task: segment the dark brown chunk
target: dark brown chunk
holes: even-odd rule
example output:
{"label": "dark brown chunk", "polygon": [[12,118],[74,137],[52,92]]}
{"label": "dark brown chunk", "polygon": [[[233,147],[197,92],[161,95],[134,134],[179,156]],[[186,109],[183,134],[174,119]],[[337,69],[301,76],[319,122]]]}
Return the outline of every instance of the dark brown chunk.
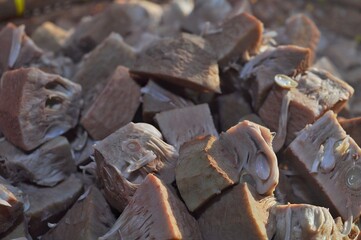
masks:
{"label": "dark brown chunk", "polygon": [[262,199],[253,188],[246,183],[241,183],[224,192],[209,203],[200,215],[198,221],[203,238],[209,240],[216,240],[221,239],[225,240],[242,239],[257,240],[262,239],[264,240],[271,239],[274,233],[272,229],[268,229],[269,209],[271,207],[276,203],[273,197],[269,197]]}
{"label": "dark brown chunk", "polygon": [[224,189],[238,182],[239,178],[239,173],[234,165],[233,156],[229,154],[223,146],[218,142],[216,137],[212,136],[208,136],[204,137],[200,137],[184,144],[180,147],[179,160],[176,170],[176,178],[177,186],[184,201],[190,211],[194,211],[203,205],[203,204],[216,195],[220,194]]}
{"label": "dark brown chunk", "polygon": [[352,137],[356,143],[360,146],[361,144],[361,117],[356,117],[356,118],[340,120],[339,121],[340,124],[347,134],[350,135],[351,139]]}
{"label": "dark brown chunk", "polygon": [[10,229],[4,234],[0,234],[0,238],[3,240],[24,240],[31,239],[28,232],[27,228],[27,224],[24,219],[21,219],[20,223],[19,223],[15,226],[14,226]]}
{"label": "dark brown chunk", "polygon": [[286,150],[286,156],[296,167],[295,169],[301,173],[305,181],[309,184],[310,190],[313,194],[313,200],[315,204],[328,207],[334,216],[341,216],[344,220],[352,218],[358,218],[361,213],[361,207],[360,203],[361,199],[360,191],[361,187],[361,163],[360,161],[361,151],[353,139],[348,136],[338,123],[334,113],[332,111],[328,111],[319,119],[315,123],[304,128]]}
{"label": "dark brown chunk", "polygon": [[24,25],[17,27],[14,24],[10,23],[0,31],[0,46],[1,50],[0,59],[0,76],[8,69],[18,68],[23,66],[29,63],[33,60],[39,58],[42,54],[42,50],[37,47],[34,43],[25,33],[25,29]]}
{"label": "dark brown chunk", "polygon": [[169,110],[191,106],[193,106],[192,102],[184,98],[173,93],[162,87],[153,81],[149,81],[147,85],[141,89],[143,105],[142,104],[143,114],[143,119],[148,122],[152,122],[154,117],[157,113]]}
{"label": "dark brown chunk", "polygon": [[231,127],[235,125],[245,116],[252,113],[253,111],[249,103],[244,97],[242,94],[235,92],[237,93],[232,93],[227,95],[223,95],[217,98],[218,107],[219,115],[219,119],[222,131],[225,131]]}
{"label": "dark brown chunk", "polygon": [[286,20],[285,28],[280,31],[276,39],[277,43],[281,44],[296,45],[302,47],[309,48],[311,51],[311,55],[310,59],[313,63],[315,56],[315,52],[319,42],[321,34],[319,30],[315,24],[310,18],[303,14],[295,14]]}
{"label": "dark brown chunk", "polygon": [[84,108],[88,109],[95,99],[105,87],[109,78],[118,66],[121,65],[127,67],[131,67],[135,59],[135,54],[130,46],[127,45],[119,34],[112,33],[100,44],[91,52],[84,57],[78,68],[79,70],[74,77],[74,81],[78,83],[82,86],[85,104]]}
{"label": "dark brown chunk", "polygon": [[76,125],[82,103],[81,98],[81,86],[61,77],[58,75],[44,73],[38,69],[32,68],[22,68],[20,69],[6,72],[2,77],[0,81],[0,127],[7,140],[13,144],[25,150],[31,150],[43,143],[64,133],[68,130]]}
{"label": "dark brown chunk", "polygon": [[134,115],[137,110],[140,103],[140,88],[134,80],[129,76],[128,69],[121,66],[118,66],[108,80],[106,85],[103,90],[95,99],[93,103],[82,116],[81,123],[95,141],[103,139],[107,136],[128,123],[133,119]]}
{"label": "dark brown chunk", "polygon": [[252,97],[252,105],[255,110],[259,109],[266,98],[274,82],[274,76],[277,74],[283,74],[291,76],[294,76],[298,73],[304,72],[310,65],[310,50],[305,48],[290,45],[288,46],[280,46],[274,49],[266,51],[258,55],[249,61],[242,70],[241,74],[241,78],[245,80],[245,84]]}
{"label": "dark brown chunk", "polygon": [[39,188],[32,185],[20,184],[19,188],[27,195],[30,205],[29,209],[24,212],[27,219],[29,228],[29,232],[33,238],[34,238],[43,234],[49,230],[48,223],[56,223],[75,202],[81,194],[83,187],[81,181],[73,175],[56,186],[52,188]]}
{"label": "dark brown chunk", "polygon": [[165,143],[162,139],[161,133],[151,125],[144,123],[129,123],[101,141],[95,144],[95,159],[97,163],[97,167],[98,175],[103,186],[106,197],[113,207],[117,208],[121,212],[127,204],[131,196],[133,195],[137,185],[141,183],[149,172],[153,172],[157,174],[167,183],[173,182],[175,178],[175,167],[178,156],[178,153],[174,147]]}
{"label": "dark brown chunk", "polygon": [[0,174],[13,182],[17,183],[21,181],[36,183],[37,185],[46,186],[53,186],[66,178],[72,173],[76,171],[76,167],[72,155],[70,145],[66,138],[62,137],[58,137],[51,140],[42,145],[34,151],[30,153],[27,153],[17,148],[5,140],[0,140]]}
{"label": "dark brown chunk", "polygon": [[331,74],[321,70],[311,69],[296,78],[298,83],[298,86],[289,90],[288,95],[289,101],[289,105],[287,109],[281,108],[285,97],[285,93],[283,89],[279,87],[274,87],[270,92],[264,103],[260,109],[259,114],[262,119],[269,128],[274,131],[278,131],[280,118],[286,115],[288,120],[286,126],[282,126],[286,132],[286,146],[295,138],[297,133],[301,130],[308,124],[312,123],[328,110],[332,110],[337,113],[345,106],[346,102],[350,99],[354,92],[353,88],[343,81],[337,78]]}
{"label": "dark brown chunk", "polygon": [[263,28],[263,24],[259,20],[253,16],[247,13],[242,13],[228,20],[218,27],[221,29],[217,32],[205,35],[205,39],[209,42],[215,51],[217,56],[219,65],[224,66],[231,62],[234,62],[246,52],[253,53],[257,52],[261,44]]}
{"label": "dark brown chunk", "polygon": [[162,181],[152,174],[149,174],[142,183],[129,204],[118,219],[111,230],[104,236],[98,239],[101,240],[105,240],[114,235],[118,236],[117,239],[121,238],[125,235],[127,239],[178,239],[191,239],[198,240],[202,239],[197,222],[187,211],[186,207]]}
{"label": "dark brown chunk", "polygon": [[12,227],[15,223],[22,215],[24,208],[23,204],[24,204],[22,192],[17,188],[9,184],[5,179],[0,176],[0,236]]}
{"label": "dark brown chunk", "polygon": [[209,52],[209,47],[205,41],[202,38],[186,34],[183,34],[176,39],[167,38],[160,40],[140,54],[133,68],[131,68],[131,73],[142,77],[158,79],[170,82],[180,86],[202,91],[220,92],[220,83],[218,73],[218,66],[215,58]]}
{"label": "dark brown chunk", "polygon": [[156,113],[155,119],[159,126],[164,136],[167,141],[178,149],[179,149],[182,144],[198,136],[203,136],[210,135],[219,136],[215,128],[208,104],[199,105],[183,108],[171,110],[157,114]]}
{"label": "dark brown chunk", "polygon": [[85,199],[81,196],[78,200],[60,221],[53,230],[52,229],[41,238],[47,240],[68,239],[77,240],[81,240],[85,239],[90,240],[97,240],[100,236],[104,235],[107,231],[114,223],[115,219],[109,207],[101,193],[96,187],[92,186],[84,194]]}

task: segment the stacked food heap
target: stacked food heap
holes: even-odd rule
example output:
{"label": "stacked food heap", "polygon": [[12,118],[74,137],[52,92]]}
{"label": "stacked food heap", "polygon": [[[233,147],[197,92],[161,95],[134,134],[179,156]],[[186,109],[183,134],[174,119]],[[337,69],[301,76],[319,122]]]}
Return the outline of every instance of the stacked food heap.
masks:
{"label": "stacked food heap", "polygon": [[0,236],[7,239],[138,239],[360,239],[358,221],[361,214],[361,157],[360,118],[345,119],[338,116],[354,93],[354,89],[320,62],[316,50],[321,33],[309,17],[301,14],[290,17],[282,28],[272,30],[264,29],[262,22],[252,15],[246,1],[197,1],[194,6],[187,0],[149,2],[139,1],[115,1],[104,12],[82,21],[70,33],[49,22],[43,24],[29,38],[24,27],[10,23],[0,31]]}

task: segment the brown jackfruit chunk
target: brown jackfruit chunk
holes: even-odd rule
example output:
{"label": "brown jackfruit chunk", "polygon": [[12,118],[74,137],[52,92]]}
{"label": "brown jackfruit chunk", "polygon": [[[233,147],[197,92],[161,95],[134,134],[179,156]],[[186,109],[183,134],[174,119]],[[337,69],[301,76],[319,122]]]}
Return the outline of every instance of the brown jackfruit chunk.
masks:
{"label": "brown jackfruit chunk", "polygon": [[312,125],[306,126],[289,146],[285,152],[291,163],[295,165],[297,170],[302,174],[304,179],[309,185],[313,194],[313,200],[315,204],[330,208],[331,213],[335,216],[341,216],[345,221],[351,218],[355,219],[361,215],[361,207],[360,203],[361,199],[360,191],[361,187],[361,161],[360,163],[361,150],[354,140],[348,136],[338,123],[334,113],[332,111],[328,111]]}
{"label": "brown jackfruit chunk", "polygon": [[0,128],[8,141],[24,150],[32,150],[47,141],[61,135],[76,125],[82,104],[81,97],[81,86],[59,76],[54,74],[48,74],[36,68],[23,68],[6,72],[2,77],[0,81]]}
{"label": "brown jackfruit chunk", "polygon": [[115,219],[109,207],[101,193],[96,187],[92,186],[86,191],[87,194],[83,200],[80,196],[78,200],[54,228],[42,237],[42,239],[47,240],[68,239],[77,240],[81,240],[85,239],[90,240],[97,240],[101,236],[106,233],[109,228],[115,223]]}
{"label": "brown jackfruit chunk", "polygon": [[208,104],[203,104],[194,106],[171,110],[163,112],[156,114],[155,119],[159,126],[164,136],[167,141],[178,149],[180,148],[182,144],[198,136],[202,136],[211,135],[218,136],[217,130],[215,128]]}
{"label": "brown jackfruit chunk", "polygon": [[[164,142],[161,134],[156,128],[149,124],[143,123],[129,123],[93,146],[95,149],[95,159],[97,163],[97,170],[101,181],[104,186],[105,196],[112,206],[116,208],[121,212],[127,204],[131,195],[133,195],[137,185],[141,183],[149,172],[155,173],[167,183],[173,182],[175,178],[175,167],[178,156],[177,150],[172,146]],[[111,179],[116,177],[117,181]]]}
{"label": "brown jackfruit chunk", "polygon": [[81,194],[83,187],[81,180],[80,180],[73,175],[53,188],[41,188],[25,184],[20,184],[19,187],[27,196],[29,201],[30,207],[25,212],[25,216],[28,222],[29,232],[33,238],[34,238],[43,234],[49,230],[48,222],[52,223],[57,222],[74,203]]}
{"label": "brown jackfruit chunk", "polygon": [[134,80],[129,77],[128,69],[120,66],[115,69],[115,70],[107,82],[107,84],[99,95],[95,99],[91,106],[86,110],[81,119],[81,123],[95,141],[103,139],[121,127],[131,122],[140,103],[140,88]]}
{"label": "brown jackfruit chunk", "polygon": [[215,240],[222,239],[226,240],[241,239],[257,240],[260,239],[266,240],[271,239],[274,233],[267,225],[269,220],[269,208],[276,204],[274,197],[269,197],[262,199],[253,188],[246,183],[241,183],[227,190],[219,196],[212,200],[201,213],[198,221],[203,238],[209,240]]}
{"label": "brown jackfruit chunk", "polygon": [[152,174],[149,174],[140,186],[129,204],[125,209],[112,228],[107,234],[100,238],[102,240],[108,239],[115,234],[125,240],[138,239],[143,239],[147,238],[152,239],[191,239],[198,240],[202,239],[197,222],[187,211],[186,207],[162,181]]}
{"label": "brown jackfruit chunk", "polygon": [[189,210],[194,211],[201,206],[211,198],[218,194],[220,194],[222,190],[238,182],[239,176],[237,169],[232,164],[232,155],[227,155],[227,152],[214,136],[207,136],[205,137],[200,137],[184,144],[180,150],[179,162],[176,168],[176,180],[179,191]]}
{"label": "brown jackfruit chunk", "polygon": [[209,46],[204,40],[198,37],[184,34],[175,39],[167,38],[158,41],[139,55],[133,67],[130,71],[134,75],[167,81],[183,87],[191,88],[195,90],[218,92],[220,92],[220,82],[218,72],[218,67],[216,59],[209,52]]}
{"label": "brown jackfruit chunk", "polygon": [[69,142],[63,137],[58,137],[51,140],[42,145],[31,153],[27,153],[15,147],[5,140],[0,140],[0,174],[13,182],[27,181],[35,183],[42,186],[53,186],[65,179],[72,173],[76,171],[75,163],[73,159]]}

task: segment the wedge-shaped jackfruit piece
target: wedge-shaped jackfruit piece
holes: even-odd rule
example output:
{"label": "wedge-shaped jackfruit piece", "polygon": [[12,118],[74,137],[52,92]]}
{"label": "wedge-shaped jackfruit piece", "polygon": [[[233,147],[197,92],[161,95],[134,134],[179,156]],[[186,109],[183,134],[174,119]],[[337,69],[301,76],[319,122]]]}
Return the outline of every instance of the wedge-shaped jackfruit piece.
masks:
{"label": "wedge-shaped jackfruit piece", "polygon": [[175,178],[175,167],[178,157],[178,153],[176,149],[162,140],[162,135],[156,128],[149,124],[143,123],[129,123],[104,139],[94,145],[95,151],[95,158],[97,165],[98,176],[103,185],[106,197],[113,207],[117,208],[121,212],[127,204],[130,196],[133,195],[137,184],[141,183],[149,172],[155,173],[167,183],[173,182]]}
{"label": "wedge-shaped jackfruit piece", "polygon": [[286,21],[285,27],[280,30],[277,35],[276,38],[277,43],[282,44],[289,44],[296,45],[302,47],[309,48],[311,51],[311,62],[313,62],[315,56],[315,52],[319,42],[321,34],[319,30],[313,21],[308,17],[304,14],[295,14],[288,18]]}
{"label": "wedge-shaped jackfruit piece", "polygon": [[90,240],[97,240],[101,236],[105,234],[115,221],[113,214],[101,193],[96,187],[92,186],[86,191],[87,194],[84,199],[81,196],[78,200],[60,221],[56,225],[56,226],[43,236],[42,239],[47,240],[68,239],[77,240],[81,240],[85,239]]}
{"label": "wedge-shaped jackfruit piece", "polygon": [[205,39],[209,42],[214,49],[216,54],[218,58],[218,62],[221,66],[225,66],[231,62],[235,62],[241,56],[246,52],[253,53],[257,52],[261,44],[263,28],[263,24],[259,20],[253,16],[247,13],[242,13],[230,19],[229,19],[219,26],[220,30],[218,32],[212,33],[205,35]]}
{"label": "wedge-shaped jackfruit piece", "polygon": [[208,135],[204,137],[200,137],[194,140],[188,142],[183,145],[180,150],[179,161],[176,170],[176,180],[179,191],[189,210],[193,212],[214,196],[221,193],[222,190],[238,182],[239,176],[237,169],[232,163],[233,163],[232,155],[228,155],[227,151],[223,147],[218,141],[216,137]]}
{"label": "wedge-shaped jackfruit piece", "polygon": [[263,198],[256,192],[254,188],[246,183],[240,183],[213,199],[204,209],[200,214],[198,221],[201,232],[204,239],[215,240],[222,239],[226,240],[241,239],[257,240],[262,239],[264,240],[271,239],[274,234],[273,229],[268,228],[269,216],[269,209],[275,205],[276,201],[272,196]]}
{"label": "wedge-shaped jackfruit piece", "polygon": [[30,63],[31,61],[39,58],[43,53],[41,49],[37,47],[34,43],[25,33],[25,26],[23,25],[16,27],[13,23],[8,23],[0,32],[0,46],[1,50],[0,61],[0,76],[9,69],[18,68]]}
{"label": "wedge-shaped jackfruit piece", "polygon": [[[311,124],[328,110],[332,110],[337,113],[342,109],[354,93],[354,89],[344,81],[323,70],[311,69],[293,79],[297,82],[297,86],[288,90],[288,95],[285,96],[285,90],[277,86],[273,87],[259,111],[260,116],[267,126],[273,131],[278,132],[283,129],[287,146],[296,136],[297,132],[301,131],[307,124]],[[284,125],[279,125],[284,117],[286,120]],[[286,99],[288,102],[288,107],[283,107]]]}
{"label": "wedge-shaped jackfruit piece", "polygon": [[76,171],[76,166],[72,156],[70,145],[65,137],[57,137],[45,143],[31,153],[27,153],[17,148],[5,140],[0,140],[0,153],[2,157],[0,160],[0,174],[15,183],[22,182],[31,182],[43,186],[53,186],[65,179],[72,173]]}
{"label": "wedge-shaped jackfruit piece", "polygon": [[163,182],[154,175],[149,174],[140,186],[129,204],[125,209],[109,232],[99,239],[103,240],[108,239],[115,235],[119,238],[126,240],[139,239],[193,239],[195,240],[202,239],[197,222],[188,212],[185,206]]}
{"label": "wedge-shaped jackfruit piece", "polygon": [[82,114],[81,123],[95,141],[103,139],[121,127],[131,122],[140,104],[140,88],[134,80],[130,78],[127,67],[118,66],[108,80],[106,85],[102,91],[94,100],[90,107]]}
{"label": "wedge-shaped jackfruit piece", "polygon": [[130,72],[135,75],[139,76],[167,81],[183,87],[191,88],[195,90],[202,91],[220,92],[220,82],[218,70],[217,60],[209,51],[209,46],[202,38],[186,34],[183,34],[177,38],[165,38],[160,40],[140,54]]}
{"label": "wedge-shaped jackfruit piece", "polygon": [[33,185],[24,184],[20,184],[19,187],[27,196],[30,206],[25,212],[25,216],[27,220],[29,228],[29,232],[33,238],[34,238],[43,234],[49,230],[48,222],[53,223],[58,222],[68,209],[72,206],[82,193],[83,187],[81,180],[80,180],[73,175],[53,188],[40,188]]}
{"label": "wedge-shaped jackfruit piece", "polygon": [[0,177],[0,236],[12,227],[18,219],[22,216],[24,209],[24,205],[23,194],[21,190],[13,186],[7,182],[4,178]]}
{"label": "wedge-shaped jackfruit piece", "polygon": [[274,49],[271,49],[261,53],[249,61],[244,67],[241,72],[241,78],[245,80],[245,86],[250,93],[252,98],[252,105],[256,111],[258,111],[268,94],[274,83],[274,77],[278,74],[283,74],[293,76],[300,72],[304,72],[310,65],[310,50],[306,48],[303,48],[291,45],[281,46]]}
{"label": "wedge-shaped jackfruit piece", "polygon": [[106,85],[112,74],[119,65],[130,68],[132,66],[135,60],[135,54],[131,47],[125,43],[120,35],[115,33],[112,33],[92,51],[83,57],[82,61],[79,64],[78,69],[73,79],[76,82],[82,86],[84,102],[84,110],[86,111],[91,105],[96,97],[99,95]]}
{"label": "wedge-shaped jackfruit piece", "polygon": [[2,77],[0,81],[0,128],[7,140],[16,146],[24,150],[32,150],[47,141],[61,135],[77,124],[80,108],[82,104],[81,97],[81,86],[59,76],[60,75],[48,74],[36,68],[23,68],[6,72]]}
{"label": "wedge-shaped jackfruit piece", "polygon": [[198,136],[202,136],[211,135],[218,136],[218,132],[215,128],[208,104],[203,104],[194,106],[171,110],[163,112],[156,114],[155,119],[159,126],[164,136],[167,141],[178,149],[180,148],[182,144]]}
{"label": "wedge-shaped jackfruit piece", "polygon": [[335,115],[332,111],[328,111],[312,125],[309,125],[304,128],[286,150],[285,154],[296,167],[296,169],[300,172],[310,188],[313,194],[313,200],[315,204],[328,207],[334,216],[340,216],[345,220],[352,223],[352,220],[358,218],[361,214],[361,191],[361,163],[360,158],[361,154],[361,150],[351,137],[347,135],[338,122]]}

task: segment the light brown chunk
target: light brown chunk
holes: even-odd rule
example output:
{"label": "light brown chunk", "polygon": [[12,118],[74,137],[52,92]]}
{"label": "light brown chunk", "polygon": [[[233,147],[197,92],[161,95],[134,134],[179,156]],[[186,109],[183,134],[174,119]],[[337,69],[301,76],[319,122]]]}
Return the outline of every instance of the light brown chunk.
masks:
{"label": "light brown chunk", "polygon": [[176,180],[179,191],[189,210],[194,211],[200,207],[211,198],[221,193],[226,188],[238,182],[239,178],[239,174],[233,163],[232,155],[229,155],[226,150],[217,140],[215,136],[206,136],[188,142],[183,145],[180,150],[179,161],[176,170]]}
{"label": "light brown chunk", "polygon": [[274,83],[274,78],[276,74],[283,74],[291,76],[294,76],[298,73],[304,72],[310,65],[310,50],[306,48],[303,48],[291,45],[281,46],[274,49],[263,52],[252,59],[243,67],[241,74],[241,78],[245,80],[245,85],[251,95],[253,108],[257,111],[262,105]]}
{"label": "light brown chunk", "polygon": [[241,239],[257,240],[262,239],[264,240],[271,239],[274,233],[269,229],[267,227],[269,216],[269,208],[276,204],[274,198],[270,197],[263,199],[257,194],[253,188],[246,183],[241,183],[226,191],[211,201],[201,213],[198,221],[203,238],[209,240],[215,240],[222,239],[226,240]]}
{"label": "light brown chunk", "polygon": [[187,211],[186,207],[184,205],[164,183],[155,176],[151,174],[149,174],[142,183],[129,204],[118,219],[111,230],[104,236],[99,239],[102,240],[108,239],[113,235],[122,236],[126,236],[126,239],[143,239],[147,238],[152,239],[191,239],[198,240],[202,239],[197,222]]}
{"label": "light brown chunk", "polygon": [[168,38],[162,39],[158,41],[153,45],[140,54],[130,72],[135,75],[148,78],[158,79],[170,82],[182,87],[185,87],[200,91],[205,91],[220,92],[220,82],[218,74],[218,66],[215,58],[209,52],[209,47],[205,41],[199,37],[186,34],[183,34],[175,39]]}
{"label": "light brown chunk", "polygon": [[44,73],[40,70],[35,68],[23,68],[6,72],[2,77],[0,81],[0,128],[8,141],[24,150],[31,150],[37,147],[43,143],[64,133],[76,125],[82,104],[81,97],[81,86],[61,77],[58,75]]}
{"label": "light brown chunk", "polygon": [[47,240],[67,239],[78,240],[88,239],[89,240],[96,239],[106,233],[109,228],[114,224],[115,220],[112,212],[101,193],[96,187],[92,186],[87,190],[87,194],[83,200],[81,196],[78,200],[66,214],[57,224],[55,228],[51,230],[42,237],[42,239]]}
{"label": "light brown chunk", "polygon": [[313,194],[313,200],[315,204],[330,208],[331,213],[335,216],[341,216],[345,221],[351,217],[355,219],[361,215],[361,205],[360,207],[361,195],[359,194],[361,187],[361,163],[360,161],[361,151],[352,138],[348,137],[337,121],[335,115],[332,111],[328,111],[312,125],[309,125],[304,128],[286,150],[286,157],[295,165],[297,170],[302,174],[303,178],[308,184]]}
{"label": "light brown chunk", "polygon": [[65,137],[58,137],[51,140],[42,145],[34,151],[30,153],[27,153],[17,148],[5,140],[0,140],[0,151],[3,159],[0,162],[0,173],[8,179],[15,183],[27,181],[43,186],[53,186],[67,178],[72,173],[76,171],[76,167],[72,155],[69,143]]}
{"label": "light brown chunk", "polygon": [[171,110],[163,112],[156,114],[155,119],[159,126],[164,136],[167,141],[178,149],[179,149],[182,144],[198,136],[203,136],[210,135],[219,136],[215,128],[208,104],[199,105],[183,108]]}
{"label": "light brown chunk", "polygon": [[127,204],[131,196],[133,195],[138,184],[142,183],[147,174],[151,172],[155,173],[167,183],[173,182],[175,178],[175,167],[178,156],[178,153],[174,147],[166,143],[162,140],[162,136],[160,132],[150,124],[142,123],[129,123],[104,139],[94,145],[95,153],[95,159],[97,163],[97,167],[98,175],[103,186],[107,200],[116,208],[121,212]]}
{"label": "light brown chunk", "polygon": [[134,115],[137,110],[140,103],[140,88],[134,80],[129,77],[128,69],[120,66],[115,69],[114,72],[107,81],[107,84],[99,95],[95,99],[91,106],[86,110],[81,119],[81,123],[94,140],[101,140],[121,127],[129,123],[133,119]]}
{"label": "light brown chunk", "polygon": [[270,212],[271,218],[270,224],[275,224],[269,227],[273,228],[276,233],[274,237],[275,240],[292,239],[298,240],[305,239],[331,239],[332,235],[337,231],[339,232],[339,230],[335,229],[335,225],[332,217],[328,209],[311,205],[303,204],[290,204],[286,205],[278,205],[272,208]]}
{"label": "light brown chunk", "polygon": [[221,66],[225,66],[229,63],[235,61],[246,52],[253,53],[257,52],[261,44],[263,28],[263,24],[259,20],[253,16],[247,13],[242,13],[230,19],[229,19],[221,25],[219,26],[220,30],[218,32],[205,35],[205,39],[209,42],[215,51],[218,58],[218,62]]}
{"label": "light brown chunk", "polygon": [[[346,102],[350,99],[354,92],[353,88],[346,83],[327,72],[321,70],[311,69],[300,76],[297,87],[289,90],[290,101],[288,109],[288,118],[286,129],[287,133],[286,144],[287,145],[296,137],[296,133],[300,131],[308,124],[312,123],[328,110],[332,110],[337,113],[345,106]],[[274,131],[278,130],[280,116],[287,113],[282,111],[281,107],[284,96],[283,88],[274,87],[270,92],[264,103],[260,109],[259,114],[262,119],[269,128]]]}

